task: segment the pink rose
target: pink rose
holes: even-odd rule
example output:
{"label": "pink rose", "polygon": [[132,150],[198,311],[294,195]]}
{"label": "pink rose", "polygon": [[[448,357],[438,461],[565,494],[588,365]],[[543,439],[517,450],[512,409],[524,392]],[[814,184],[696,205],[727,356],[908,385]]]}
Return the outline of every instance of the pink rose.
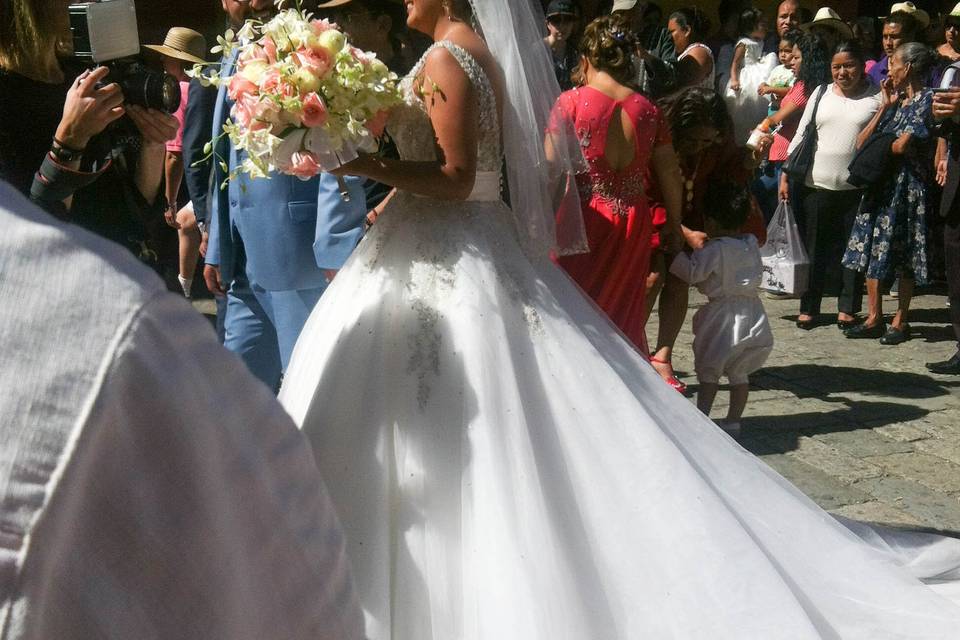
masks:
{"label": "pink rose", "polygon": [[316,49],[300,48],[292,56],[297,66],[308,69],[318,77],[323,77],[330,68],[330,58],[327,52],[322,49]]}
{"label": "pink rose", "polygon": [[271,64],[275,63],[277,59],[277,46],[270,36],[266,36],[260,41],[268,61]]}
{"label": "pink rose", "polygon": [[278,89],[281,83],[281,76],[279,71],[273,67],[269,67],[260,80],[260,90],[264,93],[281,93]]}
{"label": "pink rose", "polygon": [[332,23],[327,19],[313,19],[310,23],[312,29],[315,35],[319,35],[325,31],[336,28],[336,25]]}
{"label": "pink rose", "polygon": [[353,58],[365,66],[369,66],[373,59],[373,56],[367,52],[354,46],[350,46],[350,51]]}
{"label": "pink rose", "polygon": [[260,100],[257,96],[249,94],[240,96],[233,108],[232,113],[234,120],[243,127],[248,130],[254,131],[270,127],[271,123],[267,119],[268,113],[273,105],[267,101]]}
{"label": "pink rose", "polygon": [[303,98],[303,105],[301,119],[304,126],[310,128],[322,126],[327,121],[327,110],[321,98],[315,92],[311,92]]}
{"label": "pink rose", "polygon": [[371,118],[367,122],[367,127],[371,134],[377,137],[382,136],[388,119],[389,113],[387,110],[380,110]]}
{"label": "pink rose", "polygon": [[241,67],[246,63],[256,60],[260,60],[264,62],[269,62],[267,53],[265,51],[262,47],[254,43],[245,48],[238,58],[238,62]]}
{"label": "pink rose", "polygon": [[311,152],[307,151],[299,151],[292,154],[290,167],[286,168],[285,173],[295,176],[303,180],[309,179],[321,172],[321,167],[317,161],[317,157]]}
{"label": "pink rose", "polygon": [[256,84],[248,80],[238,73],[231,77],[228,87],[228,95],[231,100],[236,101],[242,97],[250,94],[254,94],[259,90]]}

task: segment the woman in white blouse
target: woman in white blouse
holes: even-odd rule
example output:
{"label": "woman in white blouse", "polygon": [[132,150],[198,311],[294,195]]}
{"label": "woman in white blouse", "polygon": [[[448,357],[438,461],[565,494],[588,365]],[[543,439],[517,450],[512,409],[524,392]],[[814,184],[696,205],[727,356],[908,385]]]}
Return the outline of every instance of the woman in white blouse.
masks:
{"label": "woman in white blouse", "polygon": [[862,302],[862,275],[852,270],[841,268],[841,260],[863,192],[847,182],[848,169],[860,142],[861,132],[880,107],[880,91],[864,74],[864,54],[858,44],[849,42],[838,45],[831,60],[832,83],[815,89],[807,104],[802,118],[788,151],[792,153],[803,140],[818,99],[820,103],[816,116],[817,143],[811,168],[802,184],[788,185],[787,174],[782,174],[780,184],[780,199],[791,199],[790,187],[797,190],[791,201],[798,205],[798,221],[811,262],[808,291],[801,297],[800,312],[796,323],[799,328],[808,330],[816,326],[822,300],[828,283],[840,283],[837,321],[841,331],[855,326]]}

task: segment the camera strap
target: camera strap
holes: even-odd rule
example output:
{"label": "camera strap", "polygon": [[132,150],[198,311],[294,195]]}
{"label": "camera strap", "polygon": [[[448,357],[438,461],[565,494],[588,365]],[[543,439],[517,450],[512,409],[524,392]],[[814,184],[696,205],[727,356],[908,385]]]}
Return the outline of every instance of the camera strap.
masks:
{"label": "camera strap", "polygon": [[31,187],[31,197],[34,201],[42,203],[53,203],[61,201],[71,196],[78,190],[92,183],[111,166],[112,160],[107,160],[100,168],[90,172],[85,172],[72,169],[59,164],[51,153],[47,153],[35,177]]}

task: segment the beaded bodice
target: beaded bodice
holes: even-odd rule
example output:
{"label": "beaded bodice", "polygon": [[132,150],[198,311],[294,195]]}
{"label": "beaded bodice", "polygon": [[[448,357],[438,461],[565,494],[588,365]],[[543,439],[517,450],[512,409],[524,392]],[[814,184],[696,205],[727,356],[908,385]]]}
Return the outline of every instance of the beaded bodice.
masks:
{"label": "beaded bodice", "polygon": [[434,133],[427,111],[427,102],[431,100],[443,100],[443,88],[423,73],[427,56],[439,46],[448,50],[464,70],[477,92],[479,101],[478,172],[500,172],[502,154],[496,97],[486,73],[477,61],[463,48],[449,41],[438,41],[431,46],[401,83],[406,103],[393,110],[388,126],[403,160],[432,161],[437,159]]}
{"label": "beaded bodice", "polygon": [[[644,190],[649,159],[655,146],[669,139],[662,127],[659,110],[639,93],[622,100],[616,100],[591,87],[585,87],[564,93],[558,103],[556,117],[563,117],[572,122],[590,170],[577,176],[578,185],[582,197],[595,200],[592,206],[601,203],[617,215],[626,216],[640,203],[645,202]],[[616,171],[609,163],[606,156],[606,141],[611,120],[621,109],[628,113],[635,132],[634,160],[627,166]]]}

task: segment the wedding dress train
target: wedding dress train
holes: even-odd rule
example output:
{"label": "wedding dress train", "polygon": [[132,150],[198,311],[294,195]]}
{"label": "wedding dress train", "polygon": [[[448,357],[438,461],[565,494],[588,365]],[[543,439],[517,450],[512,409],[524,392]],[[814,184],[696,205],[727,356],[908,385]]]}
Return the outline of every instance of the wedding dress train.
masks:
{"label": "wedding dress train", "polygon": [[[960,543],[952,539],[844,526],[726,435],[665,383],[560,269],[545,259],[530,258],[521,250],[510,211],[499,199],[500,154],[495,99],[481,68],[462,49],[444,42],[468,73],[480,96],[481,131],[478,181],[468,202],[446,202],[399,192],[319,302],[296,348],[279,398],[308,435],[342,522],[371,640],[440,640],[813,639],[951,638],[960,636],[960,606],[918,579],[945,583],[959,579]],[[408,104],[390,125],[404,159],[434,159],[431,126],[407,79]]]}

